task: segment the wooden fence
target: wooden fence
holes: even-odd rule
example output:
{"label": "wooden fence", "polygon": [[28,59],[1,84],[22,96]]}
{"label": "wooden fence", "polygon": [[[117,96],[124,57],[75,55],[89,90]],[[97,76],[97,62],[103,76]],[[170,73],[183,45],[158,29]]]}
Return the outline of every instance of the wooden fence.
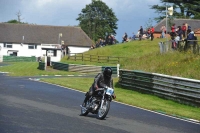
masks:
{"label": "wooden fence", "polygon": [[80,61],[86,61],[93,62],[104,63],[108,63],[108,62],[112,64],[120,63],[120,59],[121,60],[126,57],[120,57],[110,56],[94,55],[79,53],[70,53],[70,57],[69,55],[68,58],[69,60]]}

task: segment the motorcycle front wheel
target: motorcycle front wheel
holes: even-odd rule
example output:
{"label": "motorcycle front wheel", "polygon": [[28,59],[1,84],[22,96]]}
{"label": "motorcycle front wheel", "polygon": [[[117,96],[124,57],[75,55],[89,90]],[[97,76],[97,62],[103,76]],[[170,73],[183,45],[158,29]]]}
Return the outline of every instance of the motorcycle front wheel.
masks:
{"label": "motorcycle front wheel", "polygon": [[[89,113],[87,109],[85,108],[87,107],[81,107],[81,116],[85,116]],[[86,106],[89,104],[87,100]]]}
{"label": "motorcycle front wheel", "polygon": [[101,120],[105,118],[109,111],[110,107],[110,101],[106,100],[105,100],[102,106],[102,108],[100,107],[98,111],[97,118]]}

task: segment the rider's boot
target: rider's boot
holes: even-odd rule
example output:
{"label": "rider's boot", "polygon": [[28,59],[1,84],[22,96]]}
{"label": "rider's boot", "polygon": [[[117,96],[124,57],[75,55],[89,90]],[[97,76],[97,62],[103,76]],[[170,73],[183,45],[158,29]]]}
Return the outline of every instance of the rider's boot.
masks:
{"label": "rider's boot", "polygon": [[86,96],[82,105],[84,107],[86,107],[86,104],[89,99],[89,97],[90,97],[88,93],[86,93],[86,95],[84,96]]}

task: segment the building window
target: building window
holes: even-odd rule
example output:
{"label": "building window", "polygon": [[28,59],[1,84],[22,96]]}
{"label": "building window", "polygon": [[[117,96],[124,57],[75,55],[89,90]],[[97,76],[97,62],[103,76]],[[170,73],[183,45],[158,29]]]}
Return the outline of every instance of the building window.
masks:
{"label": "building window", "polygon": [[37,49],[37,44],[29,44],[28,47],[28,49]]}
{"label": "building window", "polygon": [[12,44],[7,44],[7,48],[12,48]]}
{"label": "building window", "polygon": [[12,48],[12,43],[4,43],[4,47],[7,48]]}
{"label": "building window", "polygon": [[28,45],[28,49],[35,49],[35,45]]}

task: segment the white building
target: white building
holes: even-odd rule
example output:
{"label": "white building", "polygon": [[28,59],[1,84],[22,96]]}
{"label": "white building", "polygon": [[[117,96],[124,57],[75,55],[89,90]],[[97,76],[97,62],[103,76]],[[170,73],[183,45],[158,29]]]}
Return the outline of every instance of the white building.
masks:
{"label": "white building", "polygon": [[0,23],[0,56],[5,56],[3,55],[12,56],[22,56],[29,57],[33,56],[38,57],[48,56],[51,57],[51,61],[60,61],[61,57],[67,54],[72,53],[82,53],[89,50],[91,46],[93,43],[92,41],[85,33],[80,27],[60,26],[52,26],[38,25],[20,24]]}

